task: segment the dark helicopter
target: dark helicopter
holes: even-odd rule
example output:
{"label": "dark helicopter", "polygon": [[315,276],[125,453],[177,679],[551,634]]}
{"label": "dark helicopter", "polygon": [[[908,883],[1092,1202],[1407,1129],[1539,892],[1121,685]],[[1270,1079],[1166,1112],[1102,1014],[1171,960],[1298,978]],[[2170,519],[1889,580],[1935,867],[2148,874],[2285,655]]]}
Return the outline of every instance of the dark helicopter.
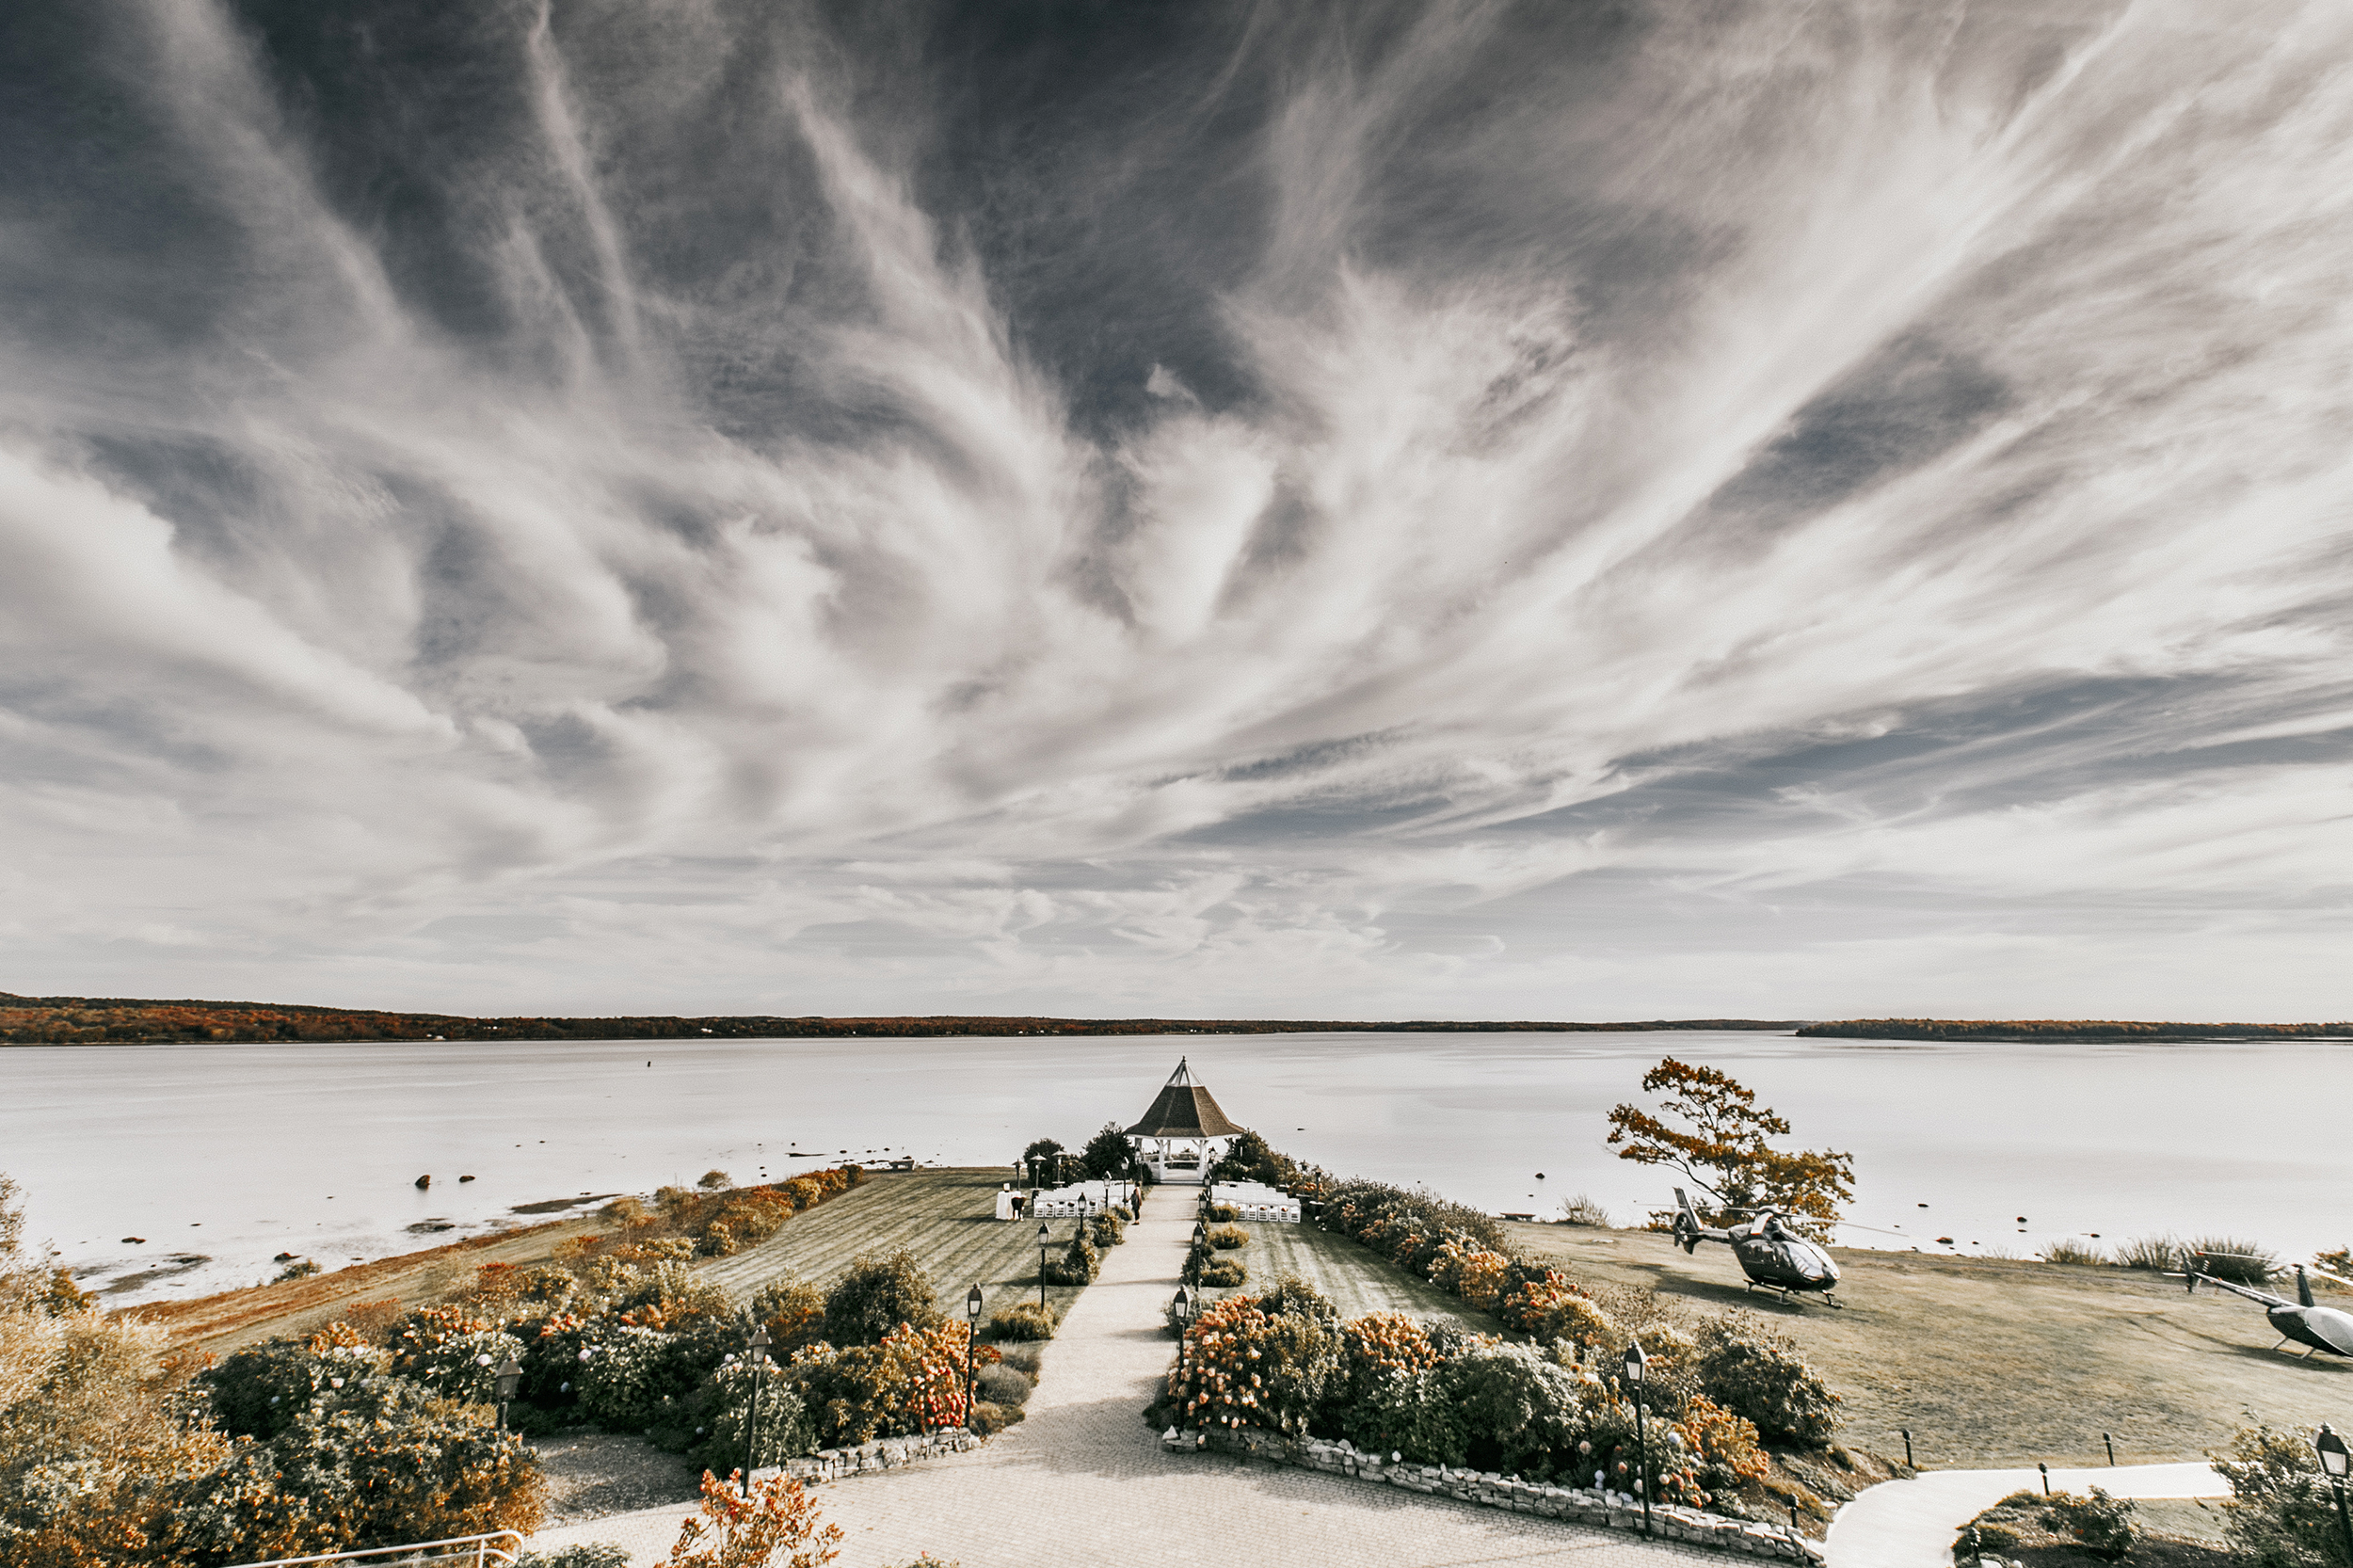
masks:
{"label": "dark helicopter", "polygon": [[1702,1240],[1730,1244],[1752,1290],[1760,1288],[1779,1293],[1785,1302],[1802,1294],[1818,1294],[1831,1307],[1844,1306],[1829,1294],[1840,1281],[1840,1271],[1824,1250],[1797,1234],[1773,1209],[1760,1210],[1739,1224],[1719,1229],[1703,1225],[1682,1188],[1673,1189],[1679,1210],[1673,1224],[1673,1235],[1689,1256]]}
{"label": "dark helicopter", "polygon": [[2353,1315],[2340,1309],[2315,1305],[2305,1266],[2296,1265],[2297,1301],[2293,1303],[2278,1295],[2217,1277],[2201,1268],[2201,1260],[2209,1256],[2239,1256],[2235,1255],[2194,1253],[2185,1261],[2187,1288],[2193,1293],[2201,1281],[2264,1304],[2269,1323],[2284,1337],[2273,1350],[2291,1342],[2308,1345],[2305,1359],[2318,1352],[2353,1358]]}

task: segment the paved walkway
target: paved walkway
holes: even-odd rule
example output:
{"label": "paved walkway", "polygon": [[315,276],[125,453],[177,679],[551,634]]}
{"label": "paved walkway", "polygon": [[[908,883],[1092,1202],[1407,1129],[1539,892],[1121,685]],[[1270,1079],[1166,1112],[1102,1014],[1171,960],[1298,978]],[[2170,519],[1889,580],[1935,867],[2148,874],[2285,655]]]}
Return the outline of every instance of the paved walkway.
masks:
{"label": "paved walkway", "polygon": [[[877,1568],[911,1562],[923,1551],[971,1568],[1199,1568],[1205,1561],[1238,1568],[1469,1568],[1485,1563],[1534,1568],[1655,1568],[1670,1560],[1722,1565],[1721,1555],[1287,1468],[1242,1464],[1225,1455],[1166,1455],[1141,1416],[1172,1355],[1160,1312],[1176,1288],[1193,1222],[1185,1190],[1160,1191],[1122,1246],[1108,1250],[1101,1277],[1077,1299],[1048,1355],[1025,1421],[973,1452],[824,1486],[815,1494],[825,1517],[847,1532],[840,1568]],[[689,1509],[675,1505],[540,1532],[531,1545],[541,1552],[583,1541],[609,1541],[630,1549],[637,1568],[661,1560]]]}
{"label": "paved walkway", "polygon": [[[1869,1487],[1838,1511],[1827,1537],[1827,1568],[1948,1568],[1953,1560],[1950,1548],[1962,1525],[2003,1497],[2021,1490],[2041,1491],[2042,1476],[2033,1468],[1991,1470],[1937,1471]],[[2228,1496],[2230,1488],[2208,1464],[2181,1464],[2051,1470],[2050,1488],[2087,1496],[2097,1485],[2113,1496],[2138,1498]]]}

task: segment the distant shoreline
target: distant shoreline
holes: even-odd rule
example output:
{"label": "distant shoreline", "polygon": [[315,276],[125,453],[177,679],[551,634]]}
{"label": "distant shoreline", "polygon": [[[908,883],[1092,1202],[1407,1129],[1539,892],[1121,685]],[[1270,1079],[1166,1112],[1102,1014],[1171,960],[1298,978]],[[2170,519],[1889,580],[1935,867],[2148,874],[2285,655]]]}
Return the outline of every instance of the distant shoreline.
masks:
{"label": "distant shoreline", "polygon": [[2153,1043],[2353,1037],[2353,1022],[2254,1024],[2109,1020],[1779,1019],[1715,1018],[1591,1022],[1550,1020],[1390,1020],[1074,1018],[1032,1016],[710,1016],[491,1017],[236,1001],[19,996],[0,991],[0,1046],[195,1043],[605,1042],[663,1040],[1230,1035],[1290,1033],[1611,1033],[1710,1031],[1795,1033],[1799,1037],[2005,1043]]}
{"label": "distant shoreline", "polygon": [[1695,1031],[1791,1032],[1806,1020],[1701,1019],[1606,1022],[1540,1021],[1199,1019],[956,1016],[842,1017],[751,1016],[491,1018],[252,1002],[17,996],[0,991],[0,1045],[86,1045],[178,1043],[408,1043],[437,1041],[562,1042],[771,1038],[899,1038],[1381,1032],[1388,1033],[1621,1032]]}
{"label": "distant shoreline", "polygon": [[2238,1039],[2353,1039],[2353,1022],[2277,1024],[2230,1023],[2206,1024],[2118,1020],[1945,1020],[1912,1018],[1877,1018],[1805,1024],[1793,1031],[1800,1037],[1962,1042],[2165,1043],[2216,1042]]}

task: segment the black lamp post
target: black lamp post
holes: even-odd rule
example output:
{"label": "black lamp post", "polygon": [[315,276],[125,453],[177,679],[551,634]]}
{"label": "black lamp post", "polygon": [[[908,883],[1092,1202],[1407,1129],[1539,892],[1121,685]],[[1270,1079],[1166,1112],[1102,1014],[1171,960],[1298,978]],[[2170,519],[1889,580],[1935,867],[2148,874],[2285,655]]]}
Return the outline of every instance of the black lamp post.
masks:
{"label": "black lamp post", "polygon": [[743,1491],[745,1498],[751,1496],[751,1477],[756,1464],[760,1397],[769,1348],[772,1342],[763,1324],[755,1328],[748,1343],[747,1362],[753,1380],[753,1386],[746,1437],[746,1461],[744,1472]]}
{"label": "black lamp post", "polygon": [[975,1282],[968,1293],[966,1303],[968,1323],[968,1404],[967,1420],[969,1425],[969,1413],[976,1390],[976,1370],[975,1356],[978,1323],[984,1305],[984,1293]]}
{"label": "black lamp post", "polygon": [[1188,1368],[1186,1331],[1192,1312],[1193,1297],[1190,1288],[1181,1285],[1173,1301],[1172,1311],[1179,1337],[1178,1378],[1181,1384]]}
{"label": "black lamp post", "polygon": [[1636,1406],[1638,1425],[1638,1481],[1641,1494],[1644,1535],[1652,1534],[1651,1504],[1644,1410],[1640,1391],[1647,1360],[1641,1348],[1637,1342],[1628,1344],[1623,1362],[1623,1378],[1631,1391]]}
{"label": "black lamp post", "polygon": [[509,1403],[517,1392],[523,1369],[516,1358],[511,1355],[493,1369],[498,1407],[498,1430],[505,1430]]}
{"label": "black lamp post", "polygon": [[2323,1470],[2330,1483],[2346,1543],[2348,1561],[2353,1561],[2353,1514],[2348,1514],[2345,1492],[2348,1471],[2348,1451],[2346,1443],[2324,1422],[2319,1429],[2314,1444]]}
{"label": "black lamp post", "polygon": [[1043,1310],[1047,1304],[1046,1288],[1047,1285],[1046,1263],[1048,1246],[1049,1240],[1049,1227],[1048,1223],[1041,1220],[1036,1233],[1040,1255],[1039,1278],[1039,1304]]}

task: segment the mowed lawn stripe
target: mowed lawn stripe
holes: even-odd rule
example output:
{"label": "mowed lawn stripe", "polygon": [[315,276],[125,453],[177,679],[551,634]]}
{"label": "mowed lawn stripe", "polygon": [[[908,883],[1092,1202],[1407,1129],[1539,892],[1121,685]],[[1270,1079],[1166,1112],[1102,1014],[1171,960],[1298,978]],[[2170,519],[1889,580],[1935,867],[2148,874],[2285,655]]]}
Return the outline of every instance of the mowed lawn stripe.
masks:
{"label": "mowed lawn stripe", "polygon": [[1249,1272],[1241,1292],[1257,1293],[1271,1288],[1286,1272],[1297,1274],[1325,1296],[1345,1320],[1378,1312],[1401,1313],[1424,1321],[1451,1320],[1479,1333],[1497,1333],[1500,1327],[1491,1318],[1345,1238],[1324,1232],[1310,1224],[1269,1221],[1241,1223],[1252,1239],[1247,1246],[1219,1256],[1241,1257]]}
{"label": "mowed lawn stripe", "polygon": [[[995,1220],[995,1198],[1005,1177],[1001,1167],[870,1172],[861,1186],[792,1218],[765,1243],[703,1266],[703,1274],[742,1304],[773,1281],[790,1276],[825,1287],[860,1256],[907,1250],[933,1279],[942,1311],[961,1319],[968,1287],[979,1282],[990,1311],[1037,1297],[1036,1222]],[[1077,1222],[1051,1220],[1053,1256],[1067,1245]],[[1046,1300],[1060,1313],[1079,1293],[1079,1288],[1048,1287]]]}

